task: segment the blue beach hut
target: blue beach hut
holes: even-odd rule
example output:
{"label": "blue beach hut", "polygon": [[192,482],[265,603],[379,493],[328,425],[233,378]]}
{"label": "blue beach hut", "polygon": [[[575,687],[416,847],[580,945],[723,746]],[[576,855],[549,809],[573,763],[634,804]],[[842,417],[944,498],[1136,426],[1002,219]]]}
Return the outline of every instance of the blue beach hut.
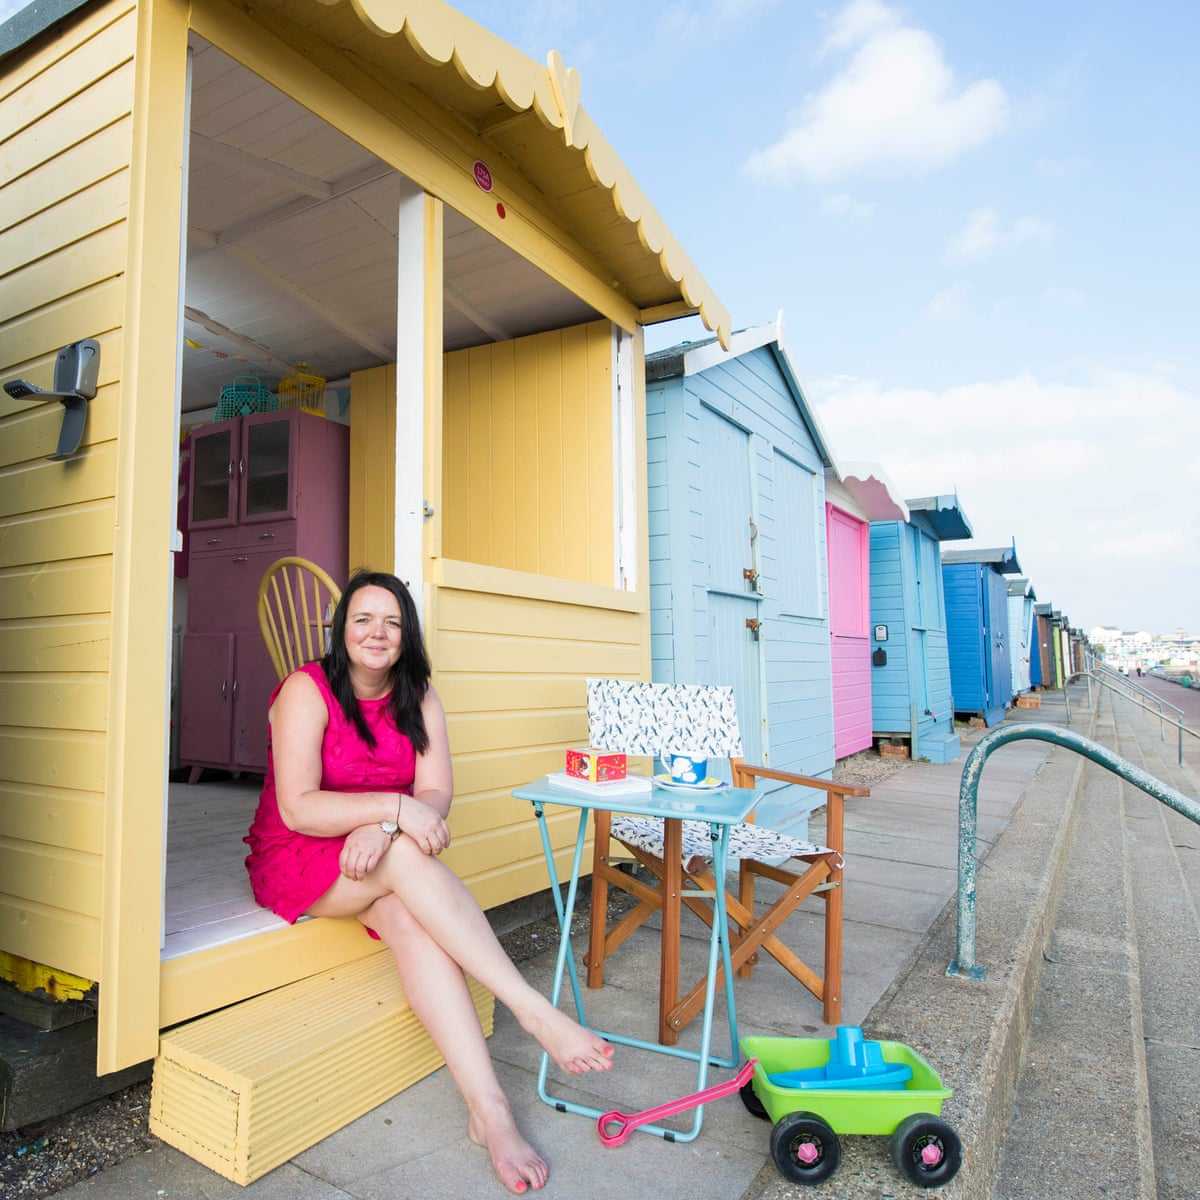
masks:
{"label": "blue beach hut", "polygon": [[970,538],[973,530],[956,496],[942,495],[907,500],[908,520],[871,523],[872,705],[874,733],[877,738],[909,740],[912,757],[943,764],[958,757],[960,746],[954,728],[940,542]]}
{"label": "blue beach hut", "polygon": [[1031,581],[1023,577],[1008,580],[1008,623],[1012,693],[1014,697],[1030,689],[1033,684],[1032,671],[1035,653],[1031,653],[1034,647],[1033,612],[1036,596]]}
{"label": "blue beach hut", "polygon": [[[778,323],[735,333],[726,351],[714,340],[679,344],[646,356],[652,671],[654,681],[733,685],[747,760],[816,777],[830,777],[835,760],[826,546],[825,470],[834,464],[817,419],[807,403],[783,345]],[[809,812],[824,802],[824,793],[782,785],[758,804],[758,819],[771,828],[803,833]]]}
{"label": "blue beach hut", "polygon": [[1013,695],[1009,646],[1007,574],[1016,574],[1020,569],[1014,545],[1010,547],[970,549],[945,552],[942,557],[946,604],[951,678],[955,711],[981,716],[989,727],[1001,721]]}

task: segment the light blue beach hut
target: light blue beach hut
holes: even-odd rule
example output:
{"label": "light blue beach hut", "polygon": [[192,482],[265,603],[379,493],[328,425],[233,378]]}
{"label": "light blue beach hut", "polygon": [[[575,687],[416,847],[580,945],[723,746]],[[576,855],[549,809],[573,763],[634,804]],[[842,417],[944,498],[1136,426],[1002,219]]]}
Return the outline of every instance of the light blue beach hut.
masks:
{"label": "light blue beach hut", "polygon": [[939,495],[907,500],[908,521],[875,522],[871,526],[872,705],[875,737],[887,740],[909,740],[912,756],[941,764],[958,757],[960,746],[954,727],[940,548],[941,541],[970,538],[973,531],[956,495]]}
{"label": "light blue beach hut", "polygon": [[[826,544],[825,470],[834,465],[822,431],[803,394],[776,323],[735,333],[727,351],[714,340],[684,343],[646,355],[646,380],[653,680],[662,682],[733,685],[747,760],[816,777],[829,778],[835,761]],[[758,820],[775,829],[803,832],[810,811],[824,802],[824,793],[782,786],[758,804]]]}
{"label": "light blue beach hut", "polygon": [[1031,581],[1023,576],[1008,580],[1008,621],[1012,692],[1014,697],[1030,689],[1032,685],[1034,634],[1033,624],[1036,595]]}
{"label": "light blue beach hut", "polygon": [[952,687],[955,712],[981,716],[989,727],[1001,721],[1013,695],[1009,646],[1008,585],[1004,576],[1021,571],[1014,546],[947,551],[942,555]]}

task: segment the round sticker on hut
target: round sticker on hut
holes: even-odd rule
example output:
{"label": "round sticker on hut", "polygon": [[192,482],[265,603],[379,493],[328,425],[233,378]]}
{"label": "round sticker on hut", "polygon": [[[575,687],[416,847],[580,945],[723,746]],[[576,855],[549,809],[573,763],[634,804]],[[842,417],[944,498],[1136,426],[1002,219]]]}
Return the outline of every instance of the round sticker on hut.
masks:
{"label": "round sticker on hut", "polygon": [[476,183],[484,192],[491,192],[493,187],[493,179],[492,174],[487,164],[482,161],[478,160],[473,163],[473,176]]}

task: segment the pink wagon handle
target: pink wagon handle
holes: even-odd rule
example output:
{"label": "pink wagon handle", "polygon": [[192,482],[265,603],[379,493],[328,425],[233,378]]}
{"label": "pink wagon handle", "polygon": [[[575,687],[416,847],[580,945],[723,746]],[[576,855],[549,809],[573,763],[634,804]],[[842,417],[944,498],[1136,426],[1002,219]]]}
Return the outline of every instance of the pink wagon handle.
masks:
{"label": "pink wagon handle", "polygon": [[[638,1113],[628,1114],[615,1110],[607,1111],[597,1119],[597,1132],[602,1143],[607,1147],[616,1147],[624,1144],[636,1129],[642,1125],[654,1123],[739,1091],[752,1078],[758,1059],[750,1059],[731,1080],[711,1086],[702,1091],[678,1098]],[[616,1127],[615,1132],[609,1132],[612,1126]]]}

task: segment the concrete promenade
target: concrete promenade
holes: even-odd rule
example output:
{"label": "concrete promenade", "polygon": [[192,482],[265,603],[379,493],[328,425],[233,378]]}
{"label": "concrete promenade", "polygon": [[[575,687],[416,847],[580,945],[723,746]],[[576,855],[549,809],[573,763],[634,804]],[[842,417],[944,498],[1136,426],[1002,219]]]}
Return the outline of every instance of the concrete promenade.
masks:
{"label": "concrete promenade", "polygon": [[[181,1197],[214,1200],[243,1196],[248,1200],[454,1200],[506,1194],[492,1174],[485,1154],[466,1141],[464,1109],[444,1069],[389,1101],[244,1190],[161,1144],[58,1194],[76,1200]],[[848,801],[846,819],[846,911],[843,1021],[860,1024],[901,971],[955,891],[959,761],[948,765],[911,764],[874,787],[870,799]],[[749,1116],[735,1097],[710,1106],[698,1141],[673,1145],[639,1134],[621,1149],[605,1150],[587,1119],[554,1112],[536,1100],[537,1049],[498,1005],[492,1051],[522,1127],[551,1163],[551,1179],[543,1194],[581,1200],[651,1196],[665,1200],[736,1200],[751,1188],[767,1157],[770,1126]],[[654,1033],[658,980],[657,931],[645,927],[609,961],[605,988],[585,995],[593,1023],[649,1039]],[[635,1111],[694,1089],[693,1065],[622,1048],[610,1076],[559,1083],[557,1090],[593,1105]],[[741,1032],[827,1036],[818,1002],[766,957],[750,981],[737,981]],[[1048,746],[1025,741],[1002,751],[986,769],[980,795],[981,853],[999,837],[1047,759]],[[779,935],[803,957],[819,964],[822,924],[818,901],[787,921]],[[706,929],[685,913],[683,978],[700,975],[706,955]],[[554,954],[549,948],[522,967],[538,987],[549,988]],[[1047,695],[1042,710],[1013,712],[1010,719],[1062,722],[1062,700]],[[848,1187],[858,1176],[858,1147],[849,1145],[839,1174]],[[716,1046],[729,1037],[723,1015],[714,1029]],[[684,1045],[698,1043],[698,1021],[685,1034]],[[773,885],[760,884],[760,904],[770,903]],[[878,1189],[845,1194],[884,1195]],[[964,752],[979,734],[964,737]],[[822,836],[818,819],[811,835]]]}

